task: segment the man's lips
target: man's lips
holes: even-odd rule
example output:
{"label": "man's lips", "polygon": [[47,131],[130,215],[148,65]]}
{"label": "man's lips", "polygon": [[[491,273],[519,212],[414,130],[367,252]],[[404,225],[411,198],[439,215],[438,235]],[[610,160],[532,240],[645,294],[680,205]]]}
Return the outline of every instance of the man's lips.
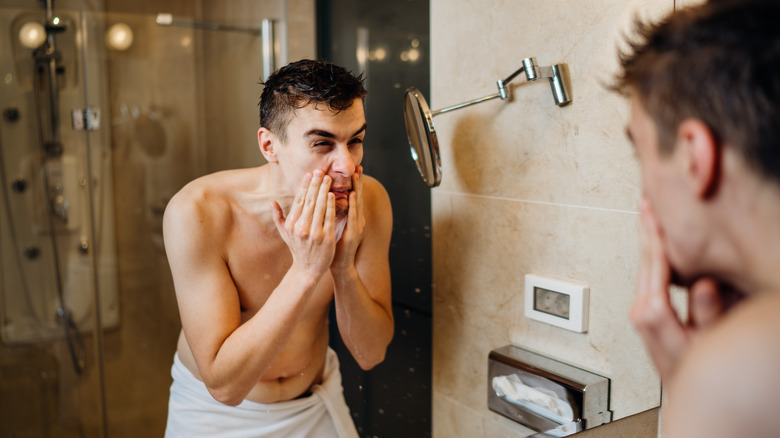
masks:
{"label": "man's lips", "polygon": [[337,199],[340,198],[346,198],[348,197],[351,190],[349,187],[335,187],[330,189],[330,191],[334,193]]}

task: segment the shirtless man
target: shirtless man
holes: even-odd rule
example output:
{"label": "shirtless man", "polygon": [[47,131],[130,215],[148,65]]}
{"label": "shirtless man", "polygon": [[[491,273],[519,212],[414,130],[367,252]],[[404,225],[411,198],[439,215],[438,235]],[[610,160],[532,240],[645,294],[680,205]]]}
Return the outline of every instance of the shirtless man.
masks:
{"label": "shirtless man", "polygon": [[[627,130],[641,167],[643,195],[641,210],[642,258],[636,296],[630,316],[657,367],[666,391],[661,421],[664,438],[780,437],[780,423],[776,416],[780,382],[780,30],[780,3],[775,0],[742,1],[720,0],[674,13],[657,25],[639,25],[640,40],[621,56],[622,69],[615,88],[631,97],[631,115]],[[688,289],[688,317],[680,319],[670,303],[669,289],[672,282]]]}
{"label": "shirtless man", "polygon": [[171,199],[164,216],[165,246],[173,276],[182,324],[174,365],[166,436],[291,436],[334,437],[357,436],[343,398],[336,355],[328,346],[328,313],[333,300],[341,338],[361,367],[368,370],[382,361],[394,331],[388,258],[393,216],[388,195],[380,183],[362,172],[363,143],[366,132],[363,100],[366,94],[361,80],[340,67],[325,62],[305,60],[283,67],[266,81],[260,104],[259,148],[268,163],[260,167],[219,172],[191,182]]}

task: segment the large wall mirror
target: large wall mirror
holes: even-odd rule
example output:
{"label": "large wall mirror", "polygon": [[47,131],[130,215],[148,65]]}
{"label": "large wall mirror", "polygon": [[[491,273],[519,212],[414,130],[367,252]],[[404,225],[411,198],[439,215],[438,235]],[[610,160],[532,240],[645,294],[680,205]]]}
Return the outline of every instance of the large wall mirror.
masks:
{"label": "large wall mirror", "polygon": [[[461,436],[528,436],[534,433],[488,409],[488,354],[495,348],[512,343],[610,378],[616,425],[660,404],[660,383],[626,320],[638,258],[635,206],[638,178],[622,135],[620,102],[605,92],[592,73],[609,64],[613,50],[608,44],[619,23],[630,18],[629,7],[613,0],[536,2],[452,2],[448,0],[238,0],[223,2],[57,0],[54,4],[67,29],[59,35],[63,160],[43,164],[36,112],[34,42],[44,15],[41,2],[0,0],[0,28],[9,31],[0,41],[0,89],[1,263],[0,424],[13,436],[161,436],[165,427],[171,364],[180,322],[161,237],[161,216],[170,197],[188,181],[217,170],[262,164],[256,141],[258,85],[264,60],[261,32],[236,32],[184,26],[159,26],[155,17],[163,11],[184,22],[222,23],[226,28],[259,29],[263,19],[274,19],[276,64],[318,55],[368,75],[366,171],[387,187],[395,212],[391,259],[396,332],[385,362],[366,374],[347,358],[342,359],[343,387],[361,436],[394,437]],[[493,102],[436,121],[441,158],[448,175],[434,191],[424,184],[409,154],[402,109],[405,90],[413,86],[437,109],[495,90],[490,78],[501,77],[531,55],[546,63],[565,62],[570,66],[573,102],[563,109],[551,104],[547,86],[526,87],[510,102]],[[526,272],[585,282],[592,288],[589,333],[570,332],[522,318],[522,277]],[[54,237],[45,212],[48,195],[40,178],[44,169],[62,180],[61,208],[67,199],[70,225],[55,225]],[[99,109],[101,125],[72,129],[73,109]],[[672,8],[672,0],[641,2],[643,10],[655,13]],[[71,311],[58,319],[60,290]],[[95,190],[91,197],[85,193],[91,179]]]}

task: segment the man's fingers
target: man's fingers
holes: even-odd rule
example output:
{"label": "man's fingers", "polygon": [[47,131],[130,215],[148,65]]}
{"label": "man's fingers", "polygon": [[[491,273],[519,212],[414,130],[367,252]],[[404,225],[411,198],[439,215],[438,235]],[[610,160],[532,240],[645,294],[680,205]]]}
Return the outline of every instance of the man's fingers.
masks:
{"label": "man's fingers", "polygon": [[304,207],[306,197],[312,178],[312,173],[306,173],[299,189],[295,196],[291,209],[287,217],[287,219],[294,223],[298,218],[301,214]]}
{"label": "man's fingers", "polygon": [[717,321],[724,311],[724,305],[719,294],[718,286],[716,282],[709,278],[702,278],[694,283],[689,290],[689,326],[699,329],[705,328]]}
{"label": "man's fingers", "polygon": [[279,232],[284,236],[283,230],[284,230],[285,219],[284,214],[280,206],[277,201],[271,201],[273,212],[273,219],[276,226]]}
{"label": "man's fingers", "polygon": [[322,170],[318,169],[313,172],[306,190],[302,208],[296,222],[296,231],[303,236],[306,236],[310,234],[312,226],[314,214],[324,174]]}
{"label": "man's fingers", "polygon": [[356,197],[357,217],[358,219],[363,217],[363,180],[362,178],[363,174],[363,170],[362,166],[358,166],[357,172],[355,172],[355,176],[354,181],[352,185],[357,187],[355,191],[356,193]]}
{"label": "man's fingers", "polygon": [[326,212],[328,205],[329,192],[332,181],[330,177],[326,175],[323,178],[322,182],[319,186],[312,216],[311,231],[314,232],[318,228],[323,226],[323,221],[327,219]]}
{"label": "man's fingers", "polygon": [[327,197],[326,208],[323,226],[324,230],[335,233],[336,210],[335,203],[335,194],[327,191]]}
{"label": "man's fingers", "polygon": [[630,311],[630,319],[646,345],[662,379],[669,379],[688,343],[688,333],[671,303],[670,290],[671,268],[667,260],[661,236],[661,232],[650,203],[647,198],[643,197],[640,209],[641,217],[640,239],[642,251],[640,269],[635,300]]}

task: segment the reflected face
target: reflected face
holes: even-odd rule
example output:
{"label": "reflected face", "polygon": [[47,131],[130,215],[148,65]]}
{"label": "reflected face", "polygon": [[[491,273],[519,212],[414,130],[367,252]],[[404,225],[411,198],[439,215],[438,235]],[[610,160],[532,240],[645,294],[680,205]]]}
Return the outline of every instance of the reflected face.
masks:
{"label": "reflected face", "polygon": [[288,189],[294,194],[298,189],[305,174],[320,168],[333,179],[330,191],[334,193],[336,198],[336,217],[345,217],[349,207],[348,199],[352,188],[352,176],[362,161],[363,153],[363,143],[366,131],[363,102],[357,98],[348,109],[336,111],[323,104],[310,104],[294,111],[287,129],[287,141],[276,149],[279,165],[283,172]]}

